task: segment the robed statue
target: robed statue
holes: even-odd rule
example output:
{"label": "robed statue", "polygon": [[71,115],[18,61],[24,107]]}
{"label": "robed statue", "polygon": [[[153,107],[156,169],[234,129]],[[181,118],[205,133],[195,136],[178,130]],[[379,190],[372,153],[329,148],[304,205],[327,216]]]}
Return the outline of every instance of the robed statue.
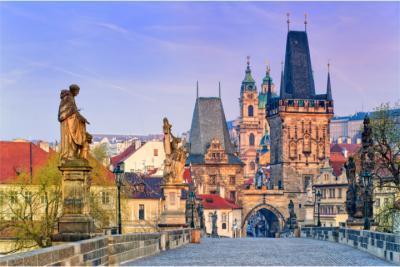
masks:
{"label": "robed statue", "polygon": [[164,144],[164,148],[166,157],[164,163],[164,171],[163,175],[164,179],[164,183],[182,183],[183,179],[184,165],[185,167],[187,153],[184,147],[183,147],[181,139],[173,136],[171,130],[172,125],[169,123],[167,118],[163,118],[163,122]]}
{"label": "robed statue", "polygon": [[70,160],[81,159],[88,159],[89,145],[92,140],[92,136],[86,132],[86,124],[90,123],[81,115],[75,103],[75,98],[79,93],[80,87],[74,84],[69,87],[69,90],[62,90],[59,98],[61,98],[58,115],[58,119],[61,125],[61,147],[60,158],[63,163]]}

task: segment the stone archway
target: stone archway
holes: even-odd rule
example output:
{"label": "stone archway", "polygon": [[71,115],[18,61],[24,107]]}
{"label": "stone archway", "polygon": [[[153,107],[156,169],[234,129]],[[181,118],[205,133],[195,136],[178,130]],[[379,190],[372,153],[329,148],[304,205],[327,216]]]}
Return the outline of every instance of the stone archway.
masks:
{"label": "stone archway", "polygon": [[[249,222],[252,223],[251,221],[256,217],[259,216],[264,216],[265,220],[265,221],[269,224],[265,226],[271,228],[271,226],[275,228],[274,230],[271,229],[272,232],[276,232],[276,233],[280,232],[284,228],[285,222],[284,216],[282,214],[278,209],[269,204],[259,204],[249,211],[244,218],[241,229],[242,229],[242,236],[244,237],[248,236],[247,233]],[[270,235],[269,235],[265,235],[265,237],[275,237]]]}

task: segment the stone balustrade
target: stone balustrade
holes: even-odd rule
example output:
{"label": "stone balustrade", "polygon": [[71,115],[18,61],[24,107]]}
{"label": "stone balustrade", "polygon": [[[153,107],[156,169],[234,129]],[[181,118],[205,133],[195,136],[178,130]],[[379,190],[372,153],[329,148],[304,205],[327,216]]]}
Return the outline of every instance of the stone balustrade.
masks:
{"label": "stone balustrade", "polygon": [[191,229],[182,229],[180,230],[165,231],[154,233],[137,233],[118,235],[111,235],[94,238],[77,242],[67,243],[46,248],[11,255],[0,258],[0,266],[41,266],[48,265],[52,266],[56,265],[69,266],[86,265],[95,266],[118,265],[124,262],[133,260],[152,255],[158,253],[162,250],[167,250],[177,248],[190,242],[191,234]]}
{"label": "stone balustrade", "polygon": [[374,255],[380,258],[396,264],[400,264],[400,235],[362,230],[357,230],[345,228],[331,227],[303,227],[301,230],[301,237],[323,240],[345,244]]}

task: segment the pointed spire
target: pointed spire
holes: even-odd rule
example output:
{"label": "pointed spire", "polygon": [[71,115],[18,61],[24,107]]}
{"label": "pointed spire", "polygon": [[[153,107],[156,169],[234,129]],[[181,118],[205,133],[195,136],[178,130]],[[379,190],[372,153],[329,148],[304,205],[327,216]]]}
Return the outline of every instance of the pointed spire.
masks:
{"label": "pointed spire", "polygon": [[284,76],[283,61],[281,61],[281,74],[280,89],[280,98],[282,98],[284,94]]}
{"label": "pointed spire", "polygon": [[287,18],[287,22],[288,32],[290,31],[290,13],[289,12],[286,14]]}
{"label": "pointed spire", "polygon": [[331,87],[330,76],[330,65],[329,60],[327,65],[328,69],[328,73],[327,84],[327,88],[326,99],[331,101],[333,100],[332,97]]}
{"label": "pointed spire", "polygon": [[250,56],[247,56],[247,68],[246,68],[244,80],[243,79],[242,84],[241,91],[248,90],[252,91],[255,90],[256,90],[255,81],[252,76],[251,74],[250,63]]}
{"label": "pointed spire", "polygon": [[219,98],[221,98],[221,84],[219,80]]}
{"label": "pointed spire", "polygon": [[271,87],[271,80],[269,80],[268,85],[267,100],[267,110],[268,112],[271,101],[272,94]]}
{"label": "pointed spire", "polygon": [[200,98],[199,97],[199,83],[197,80],[196,85],[196,99]]}
{"label": "pointed spire", "polygon": [[307,30],[307,13],[305,13],[304,16],[304,21],[305,29],[305,33]]}

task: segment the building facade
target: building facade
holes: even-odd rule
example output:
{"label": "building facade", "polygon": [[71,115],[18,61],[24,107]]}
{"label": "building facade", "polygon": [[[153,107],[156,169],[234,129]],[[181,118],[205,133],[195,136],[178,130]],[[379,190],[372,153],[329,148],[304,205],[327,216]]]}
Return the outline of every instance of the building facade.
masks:
{"label": "building facade", "polygon": [[240,157],[244,164],[244,178],[247,179],[253,178],[257,170],[258,160],[261,155],[260,154],[262,140],[266,134],[268,137],[269,127],[266,117],[267,92],[269,87],[273,95],[276,96],[275,87],[270,76],[270,70],[269,66],[267,67],[266,74],[261,85],[261,91],[258,93],[256,83],[252,76],[250,67],[250,63],[248,60],[244,79],[241,86],[239,102],[240,106],[240,116],[237,123],[238,124],[237,128]]}
{"label": "building facade", "polygon": [[240,185],[243,184],[243,164],[236,153],[230,139],[221,99],[214,97],[197,97],[195,105],[190,133],[189,143],[187,144],[189,152],[189,156],[187,160],[187,165],[191,165],[192,175],[197,194],[214,194],[219,195],[223,198],[229,199],[235,202],[239,201],[240,189]]}
{"label": "building facade", "polygon": [[271,147],[270,168],[271,178],[276,186],[283,189],[288,195],[287,201],[293,200],[299,221],[304,220],[304,213],[301,208],[305,201],[305,196],[307,188],[312,185],[325,161],[329,159],[330,153],[330,134],[329,130],[330,120],[333,116],[333,104],[329,71],[327,83],[326,94],[316,94],[315,91],[307,33],[303,31],[289,31],[287,37],[284,73],[281,84],[279,97],[273,97],[272,92],[268,91],[267,104],[267,119],[270,125]]}

